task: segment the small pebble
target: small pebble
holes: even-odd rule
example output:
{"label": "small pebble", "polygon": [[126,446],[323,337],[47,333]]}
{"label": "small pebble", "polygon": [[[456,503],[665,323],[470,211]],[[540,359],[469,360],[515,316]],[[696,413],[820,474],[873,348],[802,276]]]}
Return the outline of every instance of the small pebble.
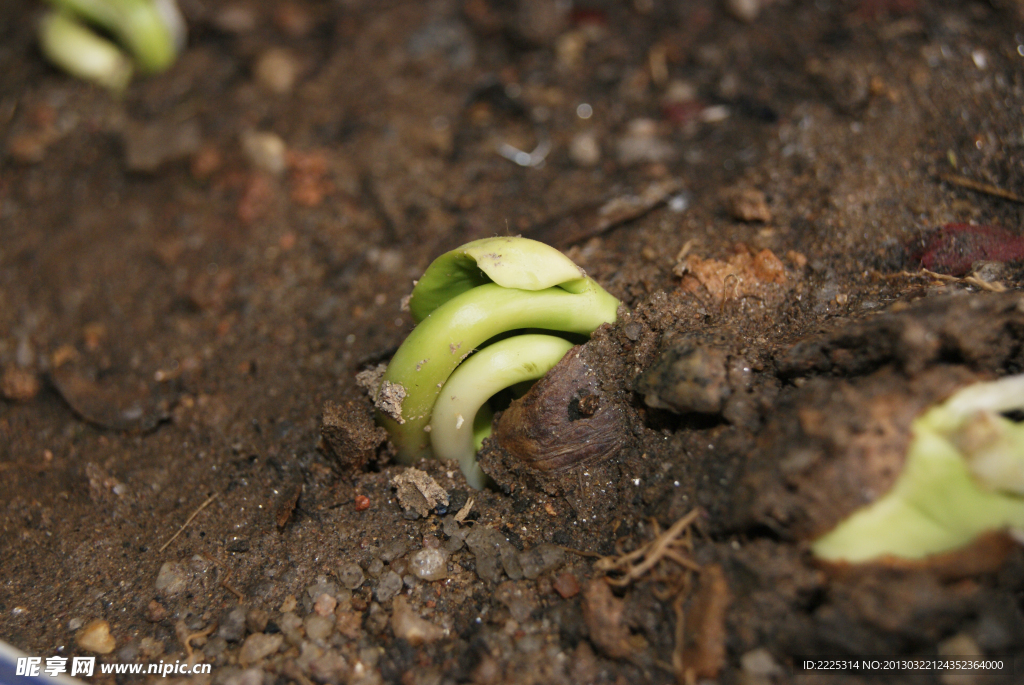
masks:
{"label": "small pebble", "polygon": [[316,584],[307,587],[306,592],[310,600],[316,600],[322,594],[327,594],[333,597],[337,595],[338,589],[335,583],[327,581],[326,578],[321,576],[318,580]]}
{"label": "small pebble", "polygon": [[601,158],[601,148],[596,136],[593,132],[584,132],[576,135],[570,142],[569,152],[571,160],[578,166],[583,167],[592,167],[598,164]]}
{"label": "small pebble", "polygon": [[301,644],[305,635],[303,621],[295,614],[291,612],[286,612],[281,614],[277,622],[278,628],[290,644],[297,646]]}
{"label": "small pebble", "polygon": [[129,642],[116,651],[116,656],[119,661],[128,663],[133,662],[139,657],[139,646],[133,642]]}
{"label": "small pebble", "polygon": [[241,142],[244,154],[252,166],[259,170],[267,172],[273,175],[279,175],[284,172],[286,165],[286,145],[280,137],[270,132],[264,132],[246,131],[241,134]]}
{"label": "small pebble", "polygon": [[403,583],[400,575],[394,572],[389,570],[381,578],[375,590],[375,596],[378,602],[384,603],[391,599],[402,589]]}
{"label": "small pebble", "polygon": [[759,647],[743,654],[740,658],[741,669],[749,679],[755,679],[755,682],[768,682],[771,677],[775,675],[781,674],[782,670],[775,660],[771,653],[763,647]]}
{"label": "small pebble", "polygon": [[26,402],[34,399],[40,389],[40,382],[36,374],[31,371],[11,366],[6,369],[0,381],[0,393],[5,399],[16,402]]}
{"label": "small pebble", "polygon": [[735,18],[748,23],[752,22],[757,19],[761,9],[762,0],[727,0],[727,8],[730,13]]}
{"label": "small pebble", "polygon": [[277,48],[272,48],[263,53],[259,58],[254,69],[254,75],[259,86],[268,92],[278,95],[288,94],[294,87],[298,72],[298,64],[291,52],[285,49]]}
{"label": "small pebble", "polygon": [[238,642],[245,636],[246,624],[246,609],[240,606],[236,606],[225,614],[221,620],[217,632],[218,636],[229,642]]}
{"label": "small pebble", "polygon": [[321,593],[316,599],[314,606],[315,613],[321,616],[327,616],[332,615],[338,603],[334,596],[326,593]]}
{"label": "small pebble", "polygon": [[444,637],[447,633],[444,629],[422,618],[413,610],[404,596],[400,596],[395,599],[391,624],[396,638],[404,639],[411,645],[415,647],[426,643],[431,643]]}
{"label": "small pebble", "polygon": [[269,621],[269,614],[263,609],[254,607],[248,610],[246,617],[246,628],[253,633],[264,631]]}
{"label": "small pebble", "polygon": [[544,573],[556,569],[565,562],[565,553],[560,547],[547,543],[541,543],[531,549],[518,553],[518,560],[524,577],[528,579],[535,579]]}
{"label": "small pebble", "polygon": [[227,641],[218,635],[209,641],[205,646],[203,650],[204,655],[209,658],[214,658],[226,652],[227,648]]}
{"label": "small pebble", "polygon": [[564,599],[568,599],[577,595],[580,591],[580,587],[576,578],[571,572],[563,572],[557,576],[553,584],[554,590]]}
{"label": "small pebble", "polygon": [[357,564],[353,562],[342,564],[338,572],[338,577],[342,585],[350,590],[355,590],[363,584],[365,577],[362,568]]}
{"label": "small pebble", "polygon": [[266,657],[278,651],[284,641],[284,635],[280,634],[269,635],[262,633],[256,633],[247,637],[238,654],[238,661],[241,666],[246,667],[256,664]]}
{"label": "small pebble", "polygon": [[155,587],[156,591],[166,596],[173,596],[179,594],[184,591],[187,585],[187,571],[181,563],[177,562],[164,562],[159,569],[155,583]]}
{"label": "small pebble", "polygon": [[86,625],[76,636],[76,643],[84,650],[99,654],[108,654],[113,651],[116,645],[116,641],[110,633],[110,625],[104,620],[96,620]]}
{"label": "small pebble", "polygon": [[767,199],[764,193],[756,189],[751,188],[733,189],[727,199],[727,208],[732,218],[745,222],[768,222],[772,221],[772,215],[767,203]]}
{"label": "small pebble", "polygon": [[152,659],[159,656],[164,653],[165,649],[163,642],[148,636],[140,639],[139,643],[140,655],[147,659]]}
{"label": "small pebble", "polygon": [[410,556],[410,569],[415,576],[423,580],[432,581],[440,580],[447,577],[447,554],[440,549],[434,548],[430,549],[423,549]]}
{"label": "small pebble", "polygon": [[304,619],[304,625],[307,637],[312,640],[323,640],[330,636],[334,628],[334,623],[333,616],[327,617],[321,615],[313,614]]}

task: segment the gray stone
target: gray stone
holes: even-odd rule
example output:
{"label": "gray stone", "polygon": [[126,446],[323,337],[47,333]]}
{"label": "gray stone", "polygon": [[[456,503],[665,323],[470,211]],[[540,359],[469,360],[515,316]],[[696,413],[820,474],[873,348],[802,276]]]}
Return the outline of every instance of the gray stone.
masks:
{"label": "gray stone", "polygon": [[302,621],[294,612],[285,612],[280,617],[277,622],[279,628],[290,644],[297,646],[301,644],[305,635]]}
{"label": "gray stone", "polygon": [[329,618],[315,614],[305,617],[304,624],[307,637],[312,640],[324,640],[330,636],[334,629],[334,624],[333,615]]}
{"label": "gray stone", "polygon": [[362,568],[357,564],[353,562],[342,564],[338,572],[338,576],[343,586],[351,590],[355,590],[363,584],[365,577]]}
{"label": "gray stone", "polygon": [[500,581],[502,568],[512,580],[522,579],[523,575],[517,556],[518,552],[512,544],[500,533],[496,530],[480,526],[473,529],[465,538],[465,542],[475,557],[477,575],[483,580],[494,582]]}
{"label": "gray stone", "polygon": [[565,562],[565,553],[560,547],[547,543],[542,543],[530,549],[518,554],[518,560],[524,577],[532,580],[544,573],[558,568]]}
{"label": "gray stone", "polygon": [[375,590],[375,596],[378,602],[384,603],[391,599],[402,589],[403,583],[401,577],[393,571],[388,570],[381,578]]}
{"label": "gray stone", "polygon": [[262,633],[254,633],[247,638],[240,649],[238,658],[239,664],[245,667],[259,663],[266,657],[278,651],[284,641],[284,635],[280,634],[269,635]]}
{"label": "gray stone", "polygon": [[217,631],[217,635],[229,642],[238,642],[245,636],[246,628],[246,618],[247,612],[245,607],[240,606],[236,606],[225,614],[221,619],[220,624]]}
{"label": "gray stone", "polygon": [[180,562],[164,562],[159,569],[155,583],[155,588],[157,592],[165,596],[173,596],[179,594],[185,590],[187,586],[189,576],[188,572]]}

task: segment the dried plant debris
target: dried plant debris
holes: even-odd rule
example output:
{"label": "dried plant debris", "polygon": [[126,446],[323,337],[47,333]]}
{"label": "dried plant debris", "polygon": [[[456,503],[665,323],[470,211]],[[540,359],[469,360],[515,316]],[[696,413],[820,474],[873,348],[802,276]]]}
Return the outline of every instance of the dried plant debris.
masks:
{"label": "dried plant debris", "polygon": [[321,432],[323,443],[344,472],[360,471],[373,458],[378,447],[386,441],[386,430],[375,425],[372,412],[366,403],[351,401],[339,403],[329,401],[324,404],[322,417]]}
{"label": "dried plant debris", "polygon": [[415,468],[408,468],[392,478],[392,485],[396,488],[399,502],[403,509],[407,511],[412,511],[422,517],[426,517],[440,505],[447,506],[449,502],[449,493],[425,472]]}
{"label": "dried plant debris", "polygon": [[724,260],[702,258],[695,254],[687,254],[679,260],[674,269],[674,273],[681,278],[681,286],[684,291],[706,296],[717,301],[753,296],[766,297],[773,296],[777,299],[785,291],[784,287],[791,282],[783,263],[771,250],[763,249],[755,253],[744,244],[736,244],[733,253]]}

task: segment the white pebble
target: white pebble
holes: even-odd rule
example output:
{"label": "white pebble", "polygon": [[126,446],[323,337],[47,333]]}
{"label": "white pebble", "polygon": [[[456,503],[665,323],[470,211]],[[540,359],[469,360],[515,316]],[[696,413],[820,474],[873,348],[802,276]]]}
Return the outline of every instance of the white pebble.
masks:
{"label": "white pebble", "polygon": [[419,551],[410,556],[410,569],[415,576],[421,579],[429,581],[441,580],[447,577],[447,556],[443,550],[436,548],[428,548]]}

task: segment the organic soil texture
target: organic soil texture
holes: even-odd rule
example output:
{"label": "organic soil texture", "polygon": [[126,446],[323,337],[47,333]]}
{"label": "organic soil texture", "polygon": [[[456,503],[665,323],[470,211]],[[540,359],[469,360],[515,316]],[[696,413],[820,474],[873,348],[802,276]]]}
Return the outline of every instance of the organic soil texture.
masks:
{"label": "organic soil texture", "polygon": [[[1024,272],[1019,261],[1024,187],[1024,5],[1018,0],[715,0],[552,2],[545,0],[180,0],[190,39],[173,67],[114,96],[48,66],[34,35],[44,2],[7,0],[0,9],[0,495],[0,639],[35,657],[97,657],[92,683],[177,682],[201,685],[539,683],[1015,683],[1019,675],[805,669],[806,660],[984,659],[1024,665],[1024,550],[1000,531],[928,562],[829,566],[814,560],[808,543],[891,488],[903,465],[913,417],[967,383],[1024,372]],[[495,487],[474,491],[453,463],[396,464],[366,390],[413,326],[401,302],[433,258],[467,241],[518,234],[556,245],[621,302],[617,322],[600,328],[525,396],[500,413],[479,458]],[[103,673],[103,666],[178,664],[170,677]]]}

